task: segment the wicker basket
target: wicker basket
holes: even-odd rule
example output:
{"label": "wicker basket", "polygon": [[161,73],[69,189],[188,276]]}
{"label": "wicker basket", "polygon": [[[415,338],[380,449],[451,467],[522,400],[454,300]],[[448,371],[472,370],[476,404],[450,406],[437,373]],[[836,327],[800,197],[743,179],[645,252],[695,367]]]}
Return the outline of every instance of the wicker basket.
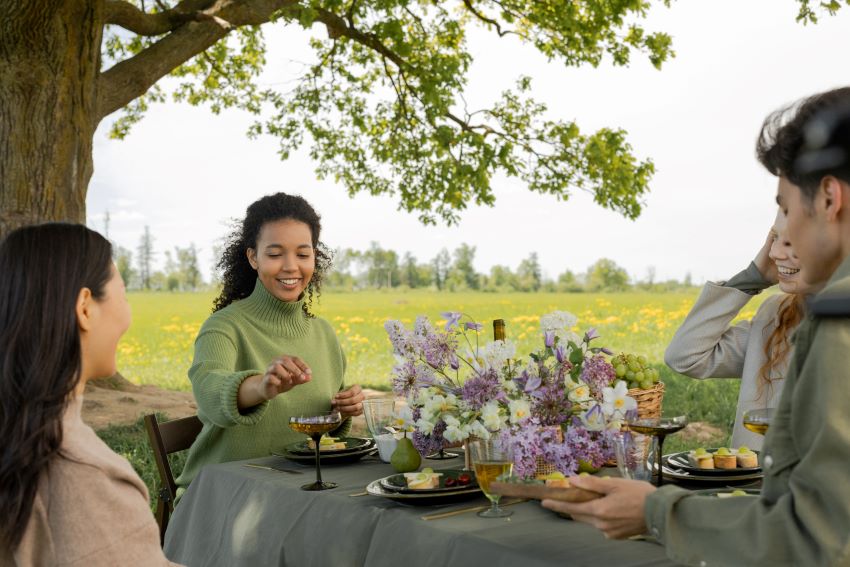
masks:
{"label": "wicker basket", "polygon": [[[559,471],[554,465],[545,461],[542,457],[538,456],[536,460],[536,464],[535,477],[538,477]],[[560,443],[564,443],[564,437],[563,430],[559,427],[553,426],[546,429],[551,429],[557,442]]]}
{"label": "wicker basket", "polygon": [[651,389],[639,389],[637,388],[628,390],[628,395],[636,400],[638,405],[638,417],[642,419],[649,418],[657,418],[661,417],[662,409],[662,404],[665,387],[663,382],[659,381]]}

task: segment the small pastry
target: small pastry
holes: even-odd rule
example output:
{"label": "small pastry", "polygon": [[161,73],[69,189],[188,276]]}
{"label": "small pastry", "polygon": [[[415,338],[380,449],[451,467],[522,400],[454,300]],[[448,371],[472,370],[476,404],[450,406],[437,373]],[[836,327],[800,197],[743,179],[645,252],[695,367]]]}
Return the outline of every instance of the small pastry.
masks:
{"label": "small pastry", "polygon": [[738,467],[743,468],[754,468],[758,467],[758,455],[745,446],[741,446],[736,453]]}
{"label": "small pastry", "polygon": [[[326,451],[339,450],[347,448],[347,444],[343,441],[338,441],[338,438],[332,437],[322,437],[319,447],[320,451]],[[315,444],[312,439],[308,439],[308,447],[311,451],[315,449]]]}
{"label": "small pastry", "polygon": [[714,460],[712,454],[707,451],[703,448],[699,448],[689,452],[688,457],[689,462],[692,467],[702,469],[714,469]]}
{"label": "small pastry", "polygon": [[555,472],[544,475],[538,475],[536,480],[543,480],[547,487],[551,487],[570,488],[570,483],[564,474],[556,470]]}
{"label": "small pastry", "polygon": [[737,460],[735,454],[734,456],[728,448],[722,447],[717,449],[713,456],[714,464],[715,467],[721,469],[735,469],[737,466]]}
{"label": "small pastry", "polygon": [[415,473],[404,473],[404,476],[407,483],[407,487],[412,490],[432,489],[439,487],[440,481],[439,480],[443,473],[435,473],[430,470],[432,469],[426,469],[421,472]]}

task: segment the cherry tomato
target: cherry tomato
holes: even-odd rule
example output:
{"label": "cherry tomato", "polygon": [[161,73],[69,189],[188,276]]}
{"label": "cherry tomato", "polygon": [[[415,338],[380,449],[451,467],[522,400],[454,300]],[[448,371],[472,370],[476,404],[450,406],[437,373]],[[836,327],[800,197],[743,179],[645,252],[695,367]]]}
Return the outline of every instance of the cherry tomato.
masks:
{"label": "cherry tomato", "polygon": [[467,485],[471,483],[471,477],[469,474],[463,473],[457,477],[457,480],[458,484],[463,485]]}
{"label": "cherry tomato", "polygon": [[450,477],[445,480],[444,485],[447,489],[448,488],[455,486],[457,483],[456,479]]}

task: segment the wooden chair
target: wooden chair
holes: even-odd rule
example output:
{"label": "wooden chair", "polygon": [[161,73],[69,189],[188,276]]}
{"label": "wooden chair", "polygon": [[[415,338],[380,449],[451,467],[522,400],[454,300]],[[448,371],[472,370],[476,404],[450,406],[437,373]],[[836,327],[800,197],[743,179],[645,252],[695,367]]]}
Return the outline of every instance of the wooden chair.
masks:
{"label": "wooden chair", "polygon": [[144,415],[144,422],[149,441],[153,451],[161,482],[158,494],[157,510],[155,516],[160,529],[161,545],[164,541],[164,536],[172,511],[177,489],[168,459],[169,454],[188,449],[193,443],[202,428],[202,423],[196,415],[185,418],[159,423],[154,414]]}

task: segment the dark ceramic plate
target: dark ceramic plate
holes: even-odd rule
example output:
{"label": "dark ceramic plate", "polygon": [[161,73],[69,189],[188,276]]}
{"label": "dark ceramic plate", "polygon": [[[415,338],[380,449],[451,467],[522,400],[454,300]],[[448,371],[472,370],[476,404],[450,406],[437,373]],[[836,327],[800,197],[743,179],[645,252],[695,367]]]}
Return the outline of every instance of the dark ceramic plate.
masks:
{"label": "dark ceramic plate", "polygon": [[[749,474],[760,473],[762,468],[758,467],[746,468],[737,467],[733,469],[703,469],[691,466],[688,457],[689,451],[682,452],[666,455],[665,458],[669,467],[680,469],[695,474],[702,476],[737,476]],[[708,453],[712,454],[718,449],[714,448],[712,449],[706,449]],[[759,463],[761,459],[758,451],[753,451],[757,456]]]}
{"label": "dark ceramic plate", "polygon": [[[399,474],[393,475],[380,479],[381,487],[387,490],[400,493],[419,494],[440,494],[461,491],[471,488],[478,488],[474,472],[470,471],[448,469],[446,470],[435,470],[434,473],[442,473],[439,487],[427,489],[408,489],[404,474]],[[461,474],[467,474],[471,479],[470,483],[463,485],[456,484],[452,486],[446,486],[446,480],[450,478],[456,481]]]}
{"label": "dark ceramic plate", "polygon": [[[369,438],[353,437],[340,437],[339,440],[346,443],[346,447],[342,449],[324,450],[319,452],[322,455],[326,455],[348,453],[360,451],[372,447],[374,443],[373,439]],[[289,453],[307,455],[313,457],[315,452],[308,444],[307,440],[287,445],[284,450]]]}
{"label": "dark ceramic plate", "polygon": [[381,481],[386,479],[378,479],[370,483],[366,489],[368,494],[389,499],[404,504],[423,506],[449,504],[479,497],[482,493],[479,487],[467,487],[462,490],[453,491],[434,494],[422,493],[424,491],[400,492],[393,491],[383,488]]}

